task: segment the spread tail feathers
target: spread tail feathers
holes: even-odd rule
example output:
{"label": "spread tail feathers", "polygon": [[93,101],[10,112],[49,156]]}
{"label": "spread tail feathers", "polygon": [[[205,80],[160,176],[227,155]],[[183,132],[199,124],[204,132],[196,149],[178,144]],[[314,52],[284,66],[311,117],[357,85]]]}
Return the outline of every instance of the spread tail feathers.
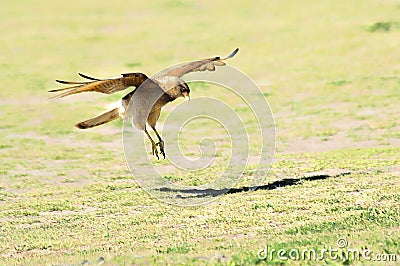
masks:
{"label": "spread tail feathers", "polygon": [[119,117],[119,113],[118,108],[116,108],[101,114],[95,117],[85,121],[79,123],[75,125],[77,128],[84,129],[91,128],[109,122],[118,118]]}

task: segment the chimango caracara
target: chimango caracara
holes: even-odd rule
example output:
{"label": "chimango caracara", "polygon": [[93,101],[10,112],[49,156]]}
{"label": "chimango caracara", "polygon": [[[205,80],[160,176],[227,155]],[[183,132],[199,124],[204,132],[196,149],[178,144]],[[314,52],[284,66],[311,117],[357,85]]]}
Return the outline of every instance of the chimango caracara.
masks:
{"label": "chimango caracara", "polygon": [[[132,124],[137,128],[144,131],[151,142],[153,155],[159,158],[157,145],[165,159],[164,142],[155,127],[163,106],[179,97],[189,98],[190,90],[188,86],[180,77],[190,72],[207,70],[214,71],[216,66],[221,66],[225,65],[224,60],[233,57],[239,50],[237,47],[230,55],[225,58],[216,57],[190,62],[176,68],[170,70],[162,76],[151,78],[142,73],[127,73],[118,78],[102,79],[95,78],[79,73],[80,76],[88,80],[84,82],[73,82],[58,80],[55,81],[64,84],[74,84],[74,86],[58,89],[50,90],[49,92],[65,91],[51,98],[55,99],[61,98],[66,96],[83,92],[97,92],[109,94],[127,89],[129,87],[135,87],[135,89],[123,97],[118,103],[116,107],[101,114],[95,117],[76,124],[76,127],[83,129],[94,127],[111,121],[120,117],[121,119],[132,118]],[[153,130],[158,138],[159,142],[155,143],[146,129],[146,122]],[[132,101],[130,111],[126,110],[131,99]]]}

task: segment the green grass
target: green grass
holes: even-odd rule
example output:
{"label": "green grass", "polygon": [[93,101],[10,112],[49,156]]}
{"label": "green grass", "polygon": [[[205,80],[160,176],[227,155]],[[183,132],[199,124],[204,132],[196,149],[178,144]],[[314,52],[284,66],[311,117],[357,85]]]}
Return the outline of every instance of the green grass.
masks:
{"label": "green grass", "polygon": [[[227,265],[276,264],[300,264],[295,261],[259,261],[256,253],[266,246],[278,250],[335,248],[337,239],[344,238],[348,241],[347,249],[369,249],[374,253],[399,253],[400,233],[399,156],[400,70],[399,7],[397,1],[282,1],[250,2],[207,1],[197,2],[175,0],[138,2],[76,1],[60,2],[38,0],[30,2],[8,1],[0,11],[0,77],[1,81],[0,96],[1,113],[0,128],[0,265],[41,265],[80,264],[87,259],[93,266],[103,257],[107,265],[156,264],[222,264]],[[240,46],[240,53],[227,63],[246,73],[257,83],[271,106],[276,124],[276,151],[274,163],[262,184],[264,189],[231,193],[201,207],[179,207],[161,203],[139,187],[126,166],[121,135],[121,120],[87,131],[74,130],[73,125],[100,112],[124,94],[108,95],[86,94],[50,103],[46,90],[57,87],[54,79],[77,80],[77,71],[100,77],[112,77],[125,72],[141,71],[150,75],[168,66],[185,61],[226,54]],[[209,169],[193,172],[175,171],[168,160],[153,161],[168,181],[189,186],[207,183],[223,172],[229,157],[230,144],[223,128],[210,121],[199,120],[188,124],[181,133],[180,145],[184,154],[191,157],[199,157],[198,143],[205,137],[214,137],[217,150],[215,162]],[[253,114],[234,94],[217,86],[203,83],[192,83],[191,97],[210,96],[227,102],[248,125],[251,157],[256,157],[261,147],[259,134]],[[235,188],[248,187],[256,166],[253,161],[247,168]],[[353,260],[338,261],[327,258],[323,263],[334,265],[360,263]],[[164,109],[160,121],[165,120],[178,100]],[[170,131],[164,131],[168,153]]]}

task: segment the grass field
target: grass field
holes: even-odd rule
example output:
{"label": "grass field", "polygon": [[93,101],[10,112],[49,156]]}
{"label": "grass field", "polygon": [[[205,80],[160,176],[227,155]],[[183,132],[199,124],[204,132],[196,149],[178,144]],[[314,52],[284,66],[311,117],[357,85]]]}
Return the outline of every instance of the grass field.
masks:
{"label": "grass field", "polygon": [[[337,248],[337,239],[346,239],[349,245],[342,250],[367,249],[376,254],[400,254],[400,104],[400,2],[395,0],[305,1],[209,1],[196,2],[175,0],[159,1],[32,1],[6,1],[0,11],[0,95],[1,109],[0,132],[0,265],[48,265],[97,263],[103,260],[109,265],[154,264],[217,264],[242,265],[259,263],[298,264],[292,260],[258,260],[257,252],[267,246],[276,250]],[[199,207],[179,207],[161,203],[138,186],[126,166],[121,137],[121,120],[86,131],[75,130],[73,125],[104,110],[105,106],[124,94],[108,96],[93,94],[75,96],[51,103],[47,90],[58,86],[54,79],[75,80],[77,71],[100,77],[110,77],[126,72],[141,71],[150,75],[172,64],[228,53],[239,46],[240,53],[228,62],[254,79],[270,104],[276,124],[276,154],[270,171],[259,191],[241,191],[244,181],[228,194],[210,204]],[[202,124],[194,124],[183,140],[184,154],[197,157],[197,142],[203,136],[212,137],[221,134]],[[168,174],[167,179],[186,185],[198,185],[213,179],[220,169],[216,167],[199,174]],[[201,84],[192,88],[191,97],[211,95],[234,104],[223,92]],[[323,261],[307,261],[302,264],[335,264],[370,263],[365,260],[337,260],[326,257]],[[260,143],[255,137],[249,141],[252,152],[260,148]],[[221,136],[221,159],[228,148]],[[169,169],[169,162],[153,160],[155,164]],[[243,177],[250,175],[256,165],[249,165]],[[245,116],[251,112],[243,106],[236,107]]]}

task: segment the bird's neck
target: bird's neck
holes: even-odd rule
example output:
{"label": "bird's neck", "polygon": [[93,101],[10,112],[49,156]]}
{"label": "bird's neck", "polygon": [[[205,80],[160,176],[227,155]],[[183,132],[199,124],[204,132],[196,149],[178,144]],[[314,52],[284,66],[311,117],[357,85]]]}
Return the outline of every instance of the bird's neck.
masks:
{"label": "bird's neck", "polygon": [[163,90],[167,96],[165,96],[167,100],[168,96],[169,97],[169,101],[172,101],[177,98],[181,96],[181,93],[179,88],[178,85],[183,82],[183,81],[175,77],[172,77],[165,76],[158,78],[154,79]]}

